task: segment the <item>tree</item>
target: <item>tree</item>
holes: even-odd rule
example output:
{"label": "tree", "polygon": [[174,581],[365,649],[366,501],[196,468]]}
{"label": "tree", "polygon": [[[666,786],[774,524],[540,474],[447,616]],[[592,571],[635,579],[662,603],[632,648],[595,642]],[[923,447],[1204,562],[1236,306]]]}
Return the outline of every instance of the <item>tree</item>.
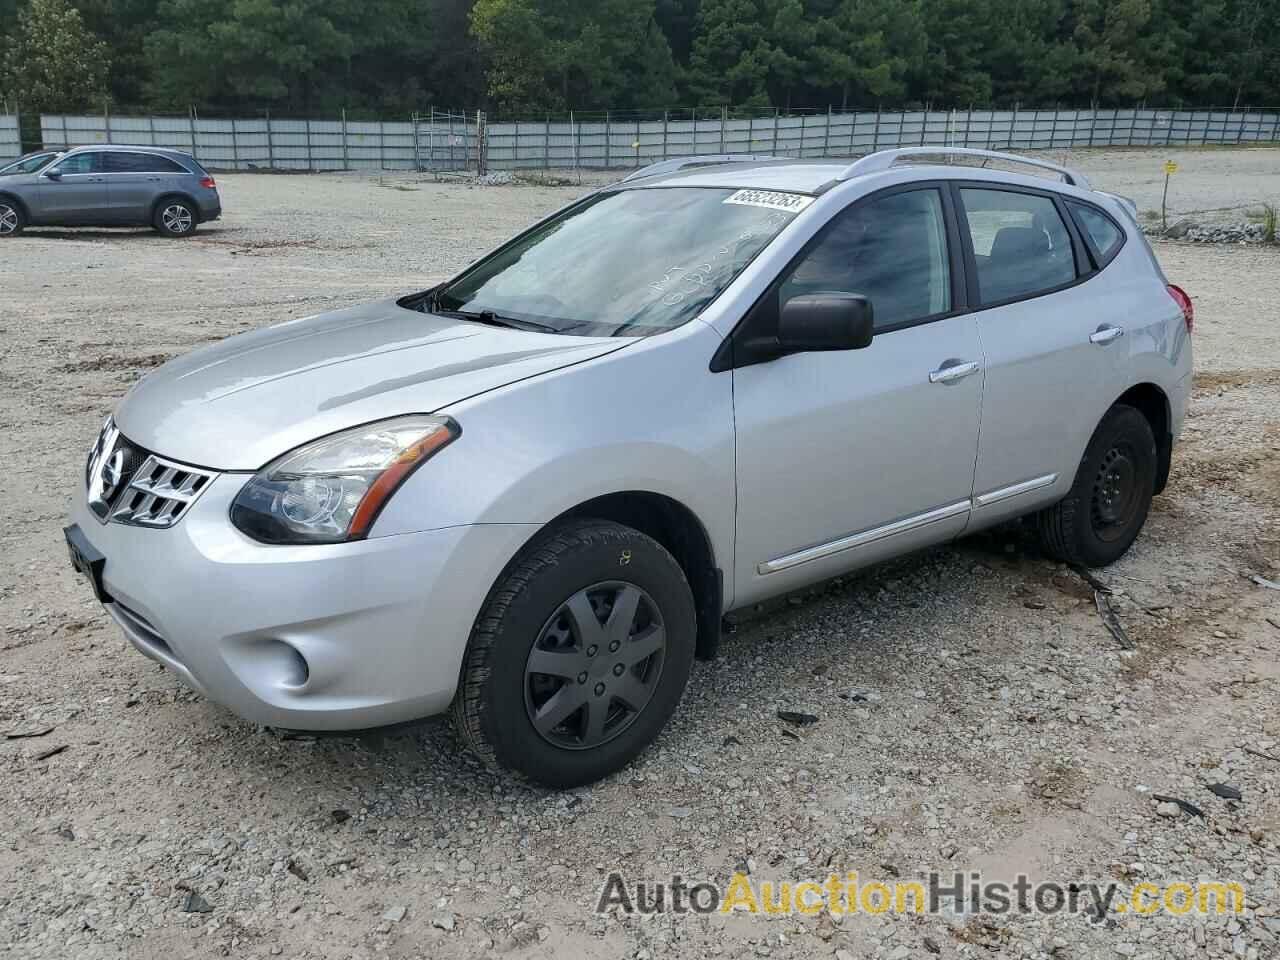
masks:
{"label": "tree", "polygon": [[1151,41],[1155,35],[1149,28],[1152,22],[1151,0],[1075,0],[1072,12],[1075,20],[1072,35],[1077,51],[1077,59],[1086,82],[1085,91],[1091,103],[1112,103],[1133,102],[1162,92],[1165,86],[1164,71],[1165,58]]}
{"label": "tree", "polygon": [[332,3],[327,0],[230,0],[168,0],[161,9],[165,26],[148,36],[145,47],[152,70],[151,94],[155,102],[166,107],[182,107],[194,101],[216,106],[225,103],[260,105],[280,104],[306,111],[315,106],[317,88],[324,84],[334,67],[343,72],[355,48],[350,36],[335,22],[345,3]]}
{"label": "tree", "polygon": [[902,102],[907,94],[906,78],[911,73],[920,71],[926,50],[926,40],[918,3],[899,0],[840,0],[819,23],[809,79],[812,85],[827,92],[827,103],[834,97],[844,109],[853,103],[865,105],[882,102]]}
{"label": "tree", "polygon": [[472,32],[485,56],[489,98],[500,109],[515,111],[643,107],[662,106],[674,97],[674,62],[668,42],[654,20],[654,0],[477,0],[471,14]]}
{"label": "tree", "polygon": [[770,106],[766,83],[775,54],[764,25],[764,0],[703,0],[698,16],[687,81],[687,94],[699,104],[761,106]]}
{"label": "tree", "polygon": [[106,45],[87,30],[79,13],[64,0],[32,0],[27,8],[17,13],[17,28],[5,42],[0,75],[0,88],[21,105],[47,112],[64,112],[99,107],[106,95],[106,82],[110,61]]}

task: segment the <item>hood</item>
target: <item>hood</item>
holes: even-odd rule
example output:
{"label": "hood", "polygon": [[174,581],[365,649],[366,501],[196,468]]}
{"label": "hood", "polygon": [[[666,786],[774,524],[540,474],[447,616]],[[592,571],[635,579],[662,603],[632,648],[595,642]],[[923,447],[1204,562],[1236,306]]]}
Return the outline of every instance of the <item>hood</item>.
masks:
{"label": "hood", "polygon": [[384,301],[306,318],[226,339],[164,364],[135,385],[119,406],[114,417],[122,433],[133,442],[165,457],[218,470],[256,470],[286,451],[317,437],[374,420],[412,413],[431,413],[467,397],[620,349],[632,340],[564,336],[496,327],[427,314]]}

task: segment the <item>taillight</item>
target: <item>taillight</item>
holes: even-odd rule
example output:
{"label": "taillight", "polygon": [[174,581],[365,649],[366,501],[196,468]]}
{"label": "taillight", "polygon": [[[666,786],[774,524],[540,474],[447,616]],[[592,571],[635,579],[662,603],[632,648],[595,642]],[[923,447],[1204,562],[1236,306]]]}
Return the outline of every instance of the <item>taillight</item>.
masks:
{"label": "taillight", "polygon": [[1194,332],[1194,306],[1190,297],[1183,289],[1178,286],[1170,284],[1168,288],[1169,293],[1182,310],[1188,333]]}
{"label": "taillight", "polygon": [[200,184],[203,188],[210,189],[216,189],[216,182],[214,178],[210,176],[206,176],[201,179]]}

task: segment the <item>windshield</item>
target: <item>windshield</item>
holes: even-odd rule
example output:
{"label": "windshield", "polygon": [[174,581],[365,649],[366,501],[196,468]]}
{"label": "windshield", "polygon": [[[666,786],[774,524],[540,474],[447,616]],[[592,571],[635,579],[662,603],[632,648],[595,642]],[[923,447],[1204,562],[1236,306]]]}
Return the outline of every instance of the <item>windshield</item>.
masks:
{"label": "windshield", "polygon": [[710,188],[646,188],[598,194],[542,224],[436,293],[433,309],[514,320],[549,328],[560,334],[643,336],[672,329],[688,321],[715,299],[769,241],[813,198],[797,194]]}
{"label": "windshield", "polygon": [[58,153],[48,152],[22,158],[0,168],[0,175],[24,174],[35,173],[57,157]]}

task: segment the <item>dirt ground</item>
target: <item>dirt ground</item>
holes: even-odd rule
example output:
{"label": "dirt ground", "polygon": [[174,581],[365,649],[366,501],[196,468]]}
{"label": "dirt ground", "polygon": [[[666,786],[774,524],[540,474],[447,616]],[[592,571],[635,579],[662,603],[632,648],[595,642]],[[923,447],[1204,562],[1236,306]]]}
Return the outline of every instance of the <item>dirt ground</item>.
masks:
{"label": "dirt ground", "polygon": [[[68,564],[60,532],[98,424],[132,381],[165,359],[231,333],[427,285],[578,192],[575,188],[471,186],[397,177],[222,176],[227,218],[180,243],[133,231],[33,231],[0,250],[0,822],[0,956],[19,958],[693,957],[1012,958],[1280,957],[1280,593],[1251,580],[1280,578],[1280,248],[1158,244],[1160,261],[1197,302],[1196,389],[1171,480],[1133,551],[1100,575],[1132,647],[1105,630],[1091,588],[1078,576],[1043,559],[1023,530],[1012,527],[836,582],[746,619],[715,662],[697,664],[681,709],[658,743],[627,771],[568,794],[535,790],[479,768],[444,725],[375,739],[289,739],[242,722],[187,690],[128,646]],[[593,913],[606,874],[725,882],[739,868],[765,880],[800,880],[857,870],[865,881],[980,869],[988,880],[1027,875],[1069,883],[1221,880],[1246,886],[1247,909],[1237,916],[998,916],[951,910],[932,916],[618,918]],[[1178,210],[1209,209],[1280,198],[1280,150],[1179,151]],[[1158,207],[1163,150],[1076,155],[1098,185]],[[1153,793],[1187,800],[1204,814],[1159,815]],[[816,714],[818,722],[794,729],[776,719],[778,709]],[[1223,799],[1206,789],[1217,782],[1239,788],[1242,800]]]}

